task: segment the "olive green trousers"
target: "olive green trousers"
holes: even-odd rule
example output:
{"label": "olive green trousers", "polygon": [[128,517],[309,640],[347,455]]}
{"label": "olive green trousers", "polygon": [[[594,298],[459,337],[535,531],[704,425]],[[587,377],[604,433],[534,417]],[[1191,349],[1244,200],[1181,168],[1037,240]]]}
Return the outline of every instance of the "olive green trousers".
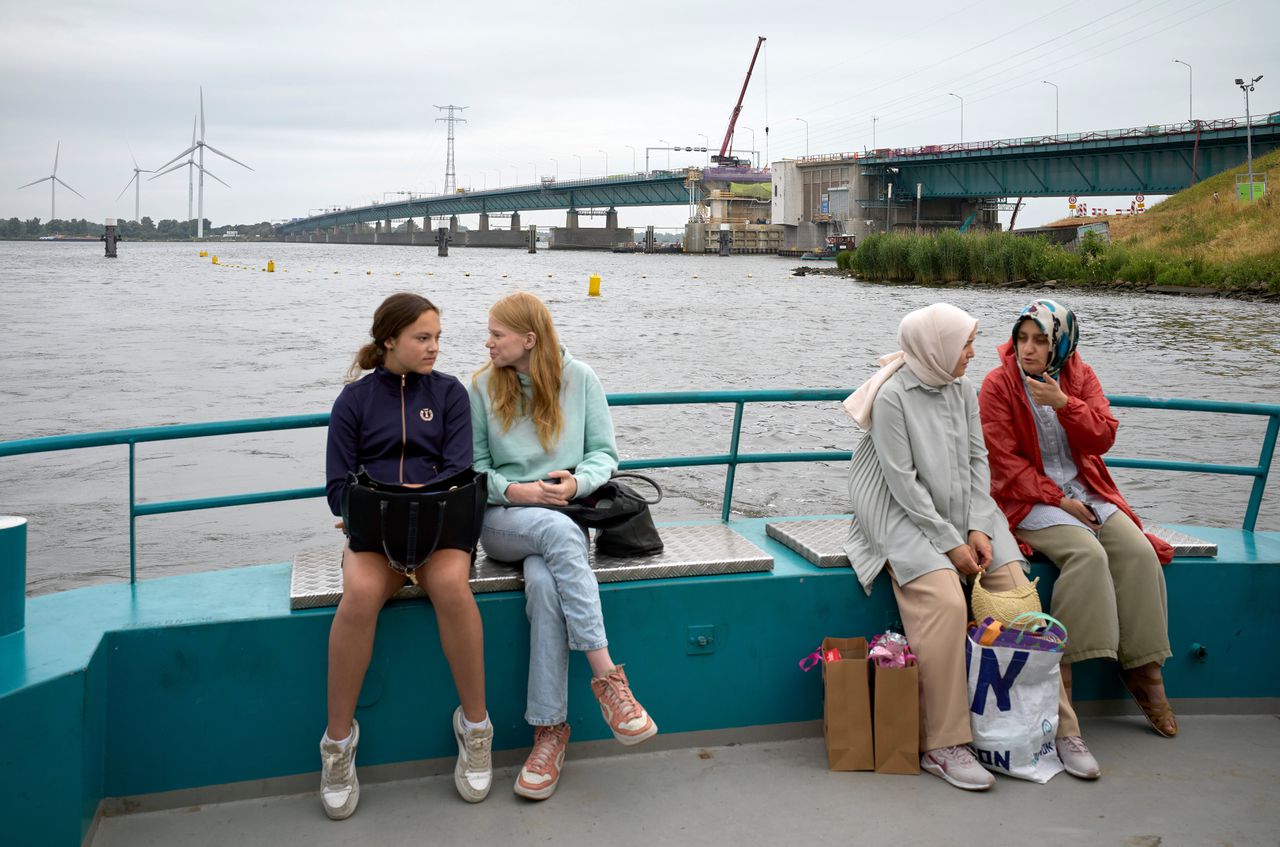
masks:
{"label": "olive green trousers", "polygon": [[1083,527],[1063,525],[1036,530],[1017,530],[1016,535],[1052,561],[1061,571],[1053,587],[1050,613],[1064,624],[1068,632],[1068,645],[1062,661],[1067,664],[1094,658],[1116,659],[1124,669],[1162,661],[1171,655],[1168,634],[1166,588],[1162,568],[1148,539],[1125,513],[1117,511],[1105,522],[1097,536]]}

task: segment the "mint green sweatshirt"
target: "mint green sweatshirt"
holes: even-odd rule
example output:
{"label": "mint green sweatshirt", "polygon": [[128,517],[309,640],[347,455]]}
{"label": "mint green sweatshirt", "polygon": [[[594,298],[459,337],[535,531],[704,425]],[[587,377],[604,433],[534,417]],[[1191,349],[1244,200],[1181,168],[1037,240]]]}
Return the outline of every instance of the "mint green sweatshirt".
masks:
{"label": "mint green sweatshirt", "polygon": [[[583,497],[593,492],[609,479],[619,463],[611,417],[604,392],[598,377],[587,364],[574,359],[562,345],[563,372],[560,401],[564,419],[559,439],[550,452],[544,450],[539,442],[534,424],[528,416],[519,417],[505,433],[493,413],[488,394],[490,371],[486,370],[468,386],[473,434],[473,468],[488,475],[488,503],[498,505],[509,504],[505,491],[509,484],[546,479],[552,470],[572,470],[577,484],[577,497]],[[528,375],[517,374],[527,398],[532,396],[532,384]]]}

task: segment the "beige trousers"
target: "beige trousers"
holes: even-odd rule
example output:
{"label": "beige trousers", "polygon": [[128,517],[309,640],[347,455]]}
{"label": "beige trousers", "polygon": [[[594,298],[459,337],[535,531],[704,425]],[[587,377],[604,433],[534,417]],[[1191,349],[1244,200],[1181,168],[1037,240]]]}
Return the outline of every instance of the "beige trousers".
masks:
{"label": "beige trousers", "polygon": [[[929,572],[902,586],[891,580],[908,641],[918,659],[921,690],[920,743],[923,750],[967,744],[972,741],[965,661],[966,630],[970,615],[958,572],[949,568]],[[982,586],[991,591],[1004,591],[1029,583],[1019,562],[1013,562],[992,570],[983,577]],[[1082,732],[1065,688],[1060,688],[1058,737],[1079,736]]]}
{"label": "beige trousers", "polygon": [[1038,530],[1018,530],[1016,535],[1052,560],[1060,571],[1052,592],[1051,614],[1062,622],[1068,631],[1068,647],[1063,659],[1067,664],[1099,657],[1117,660],[1125,670],[1170,657],[1171,653],[1168,636],[1166,591],[1163,572],[1150,542],[1126,514],[1117,511],[1105,522],[1097,536],[1082,527],[1061,525]]}

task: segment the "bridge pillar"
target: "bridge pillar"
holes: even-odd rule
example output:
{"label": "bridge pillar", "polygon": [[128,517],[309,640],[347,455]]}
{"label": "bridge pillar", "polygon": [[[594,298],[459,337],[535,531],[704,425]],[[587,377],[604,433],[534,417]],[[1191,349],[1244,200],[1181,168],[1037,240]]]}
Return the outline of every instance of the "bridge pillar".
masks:
{"label": "bridge pillar", "polygon": [[458,220],[456,215],[451,215],[449,219],[449,232],[452,234],[456,234],[458,231]]}
{"label": "bridge pillar", "polygon": [[607,209],[605,228],[608,229],[618,229],[618,214],[616,208],[611,208]]}
{"label": "bridge pillar", "polygon": [[567,211],[566,218],[566,229],[578,229],[578,211],[572,208]]}
{"label": "bridge pillar", "polygon": [[517,211],[512,213],[510,221],[510,231],[517,232],[522,229],[521,225],[519,212]]}
{"label": "bridge pillar", "polygon": [[489,232],[489,217],[487,212],[481,212],[479,218],[479,231],[484,232]]}

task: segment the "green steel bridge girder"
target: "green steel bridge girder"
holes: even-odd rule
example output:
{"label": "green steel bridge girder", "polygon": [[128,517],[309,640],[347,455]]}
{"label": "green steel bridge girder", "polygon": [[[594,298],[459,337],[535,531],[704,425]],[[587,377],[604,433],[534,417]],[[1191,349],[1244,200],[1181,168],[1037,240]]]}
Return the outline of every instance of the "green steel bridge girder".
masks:
{"label": "green steel bridge girder", "polygon": [[[898,158],[878,157],[861,160],[863,173],[881,172],[884,167],[896,167],[894,196],[913,199],[917,182],[921,185],[921,198],[1039,197],[1128,195],[1139,194],[1161,195],[1179,192],[1192,184],[1193,156],[1196,182],[1246,162],[1246,139],[1242,128],[1232,133],[1203,133],[1197,150],[1194,133],[1153,139],[1139,138],[961,151]],[[1280,125],[1253,126],[1252,146],[1254,159],[1280,146]]]}
{"label": "green steel bridge girder", "polygon": [[[437,217],[454,215],[600,207],[686,205],[689,201],[688,173],[684,171],[658,171],[653,173],[580,180],[548,181],[541,184],[455,194],[359,207],[297,220],[281,225],[280,230],[284,234],[324,229],[336,226],[420,217]],[[696,189],[701,197],[704,192],[699,182]]]}

